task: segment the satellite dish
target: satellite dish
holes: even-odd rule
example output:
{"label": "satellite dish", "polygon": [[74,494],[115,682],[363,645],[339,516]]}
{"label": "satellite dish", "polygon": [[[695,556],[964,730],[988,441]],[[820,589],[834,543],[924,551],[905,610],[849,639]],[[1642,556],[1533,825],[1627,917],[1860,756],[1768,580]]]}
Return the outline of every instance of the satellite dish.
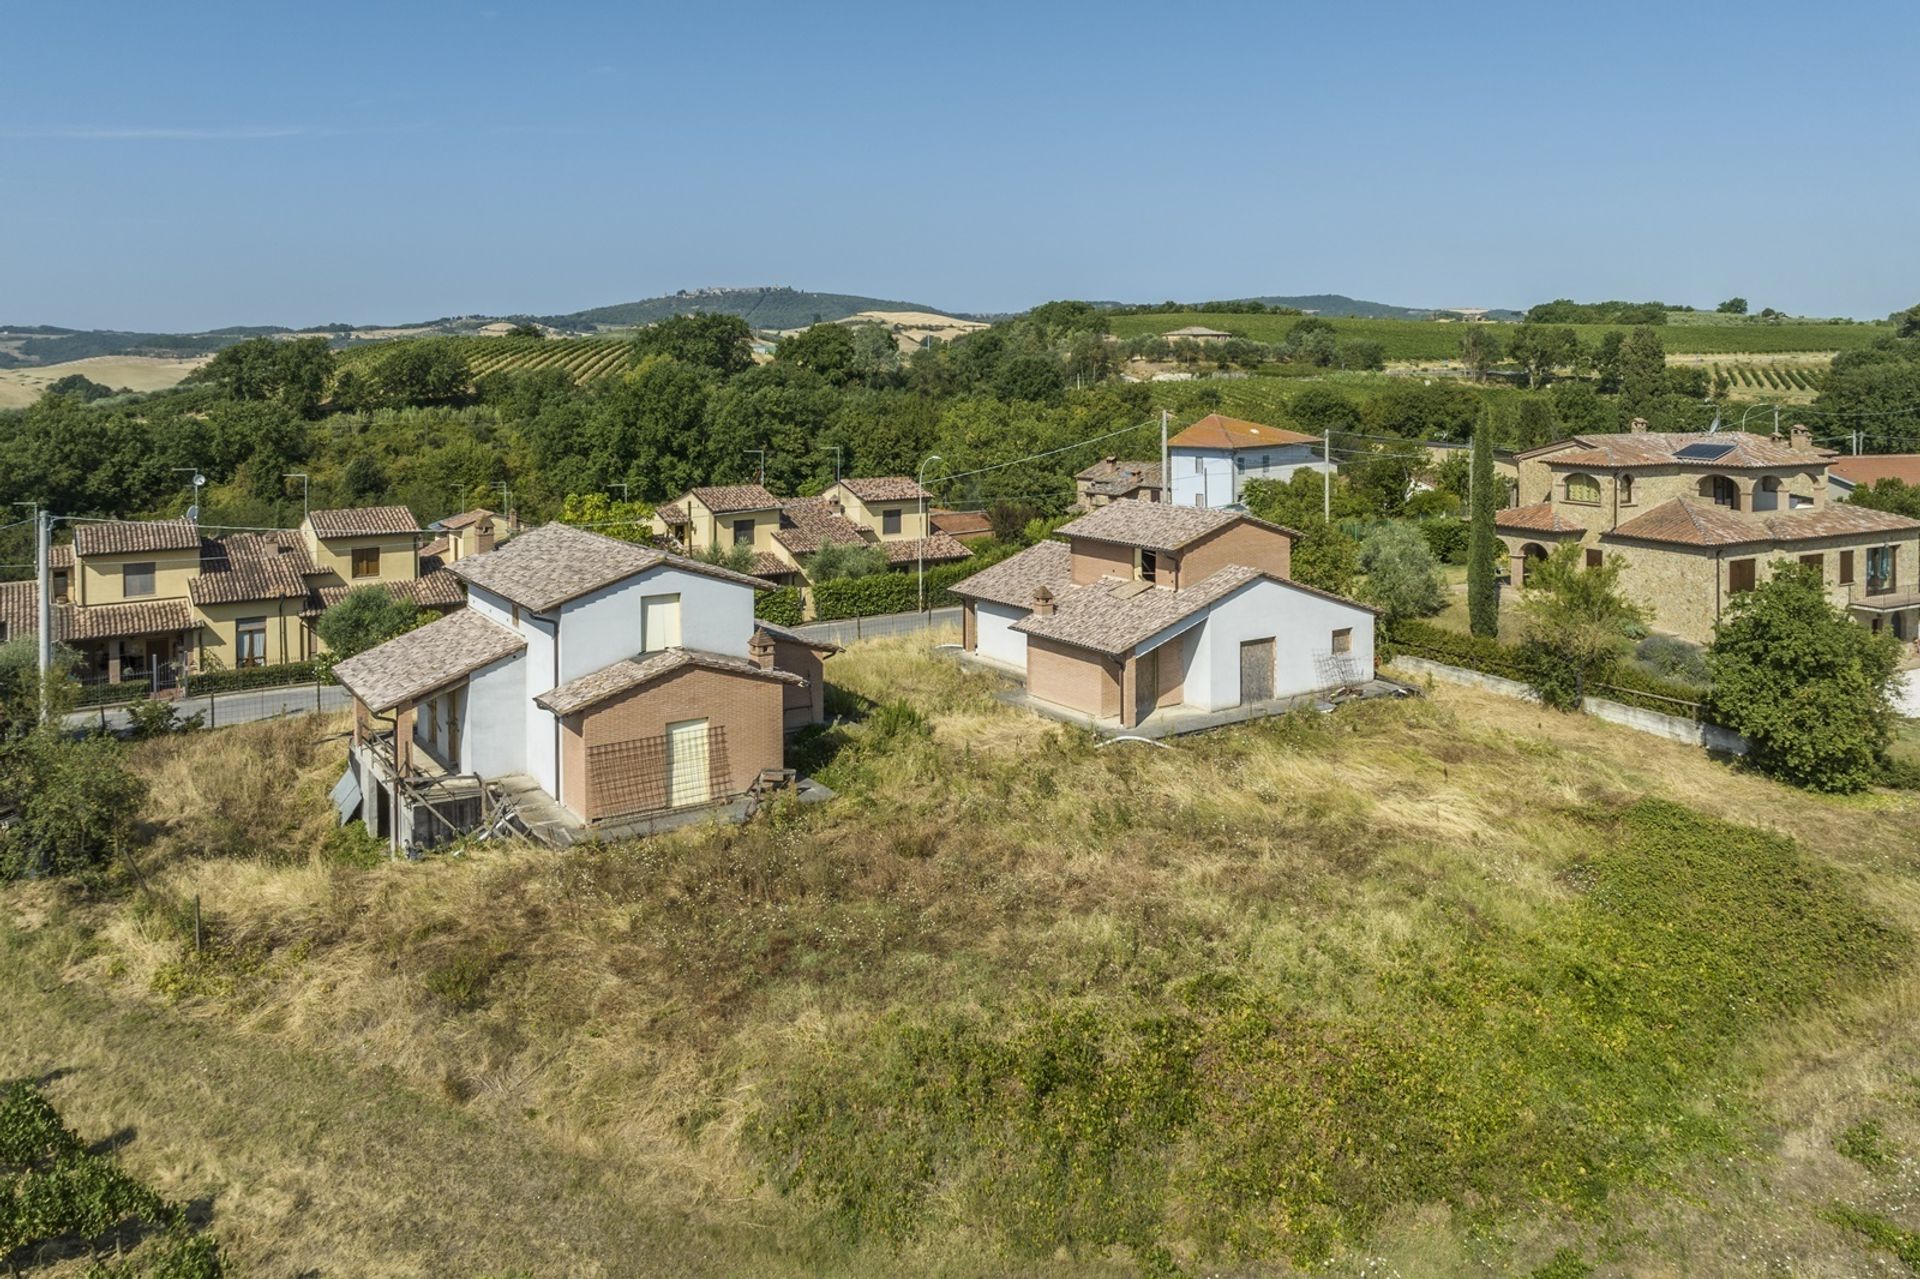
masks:
{"label": "satellite dish", "polygon": [[199,509],[197,503],[188,508],[184,517],[190,522],[198,523]]}

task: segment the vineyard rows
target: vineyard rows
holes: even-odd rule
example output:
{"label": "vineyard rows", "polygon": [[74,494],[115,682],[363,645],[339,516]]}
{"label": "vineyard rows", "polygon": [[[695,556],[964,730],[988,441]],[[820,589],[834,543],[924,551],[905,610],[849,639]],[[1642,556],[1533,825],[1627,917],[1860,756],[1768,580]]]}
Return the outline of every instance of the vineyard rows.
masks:
{"label": "vineyard rows", "polygon": [[1721,365],[1716,363],[1713,367],[1713,375],[1716,380],[1724,377],[1733,388],[1790,393],[1816,393],[1820,388],[1820,370],[1812,367],[1784,364],[1750,364]]}
{"label": "vineyard rows", "polygon": [[[553,368],[566,372],[578,383],[619,375],[631,365],[631,343],[623,339],[583,338],[449,337],[428,340],[456,343],[466,357],[475,378],[499,371],[525,371]],[[378,343],[352,348],[342,353],[342,363],[347,366],[379,359],[395,343]]]}

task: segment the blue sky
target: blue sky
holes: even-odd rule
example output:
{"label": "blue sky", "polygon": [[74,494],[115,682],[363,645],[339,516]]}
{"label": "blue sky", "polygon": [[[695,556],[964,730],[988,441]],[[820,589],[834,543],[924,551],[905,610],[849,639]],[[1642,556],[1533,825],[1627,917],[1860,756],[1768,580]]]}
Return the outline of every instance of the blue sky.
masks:
{"label": "blue sky", "polygon": [[1920,97],[1910,91],[1920,12],[1909,5],[1508,5],[748,4],[36,4],[0,2],[9,48],[0,100],[0,322],[171,330],[239,323],[398,322],[449,314],[565,311],[706,285],[786,284],[973,310],[1014,310],[1054,297],[1148,299],[1334,292],[1411,305],[1525,305],[1555,296],[1648,298],[1708,306],[1733,292],[1792,312],[1878,316],[1920,300]]}

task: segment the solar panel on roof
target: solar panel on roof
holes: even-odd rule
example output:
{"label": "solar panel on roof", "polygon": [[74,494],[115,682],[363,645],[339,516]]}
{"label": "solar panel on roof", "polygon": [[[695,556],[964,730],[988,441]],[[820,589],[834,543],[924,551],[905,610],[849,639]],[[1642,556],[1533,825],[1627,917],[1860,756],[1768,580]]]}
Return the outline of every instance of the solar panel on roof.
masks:
{"label": "solar panel on roof", "polygon": [[1734,449],[1735,445],[1730,442],[1698,442],[1685,446],[1676,452],[1675,456],[1680,459],[1709,461],[1718,459]]}

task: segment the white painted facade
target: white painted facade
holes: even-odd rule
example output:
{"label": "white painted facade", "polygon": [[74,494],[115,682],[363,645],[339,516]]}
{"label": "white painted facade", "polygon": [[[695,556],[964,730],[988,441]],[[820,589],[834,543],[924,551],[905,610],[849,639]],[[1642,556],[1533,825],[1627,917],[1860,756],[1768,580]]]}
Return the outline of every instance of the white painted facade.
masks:
{"label": "white painted facade", "polygon": [[1220,508],[1239,503],[1245,481],[1253,479],[1289,480],[1299,470],[1331,471],[1338,469],[1321,460],[1320,451],[1312,445],[1293,443],[1239,449],[1174,446],[1169,449],[1171,502],[1178,505]]}
{"label": "white painted facade", "polygon": [[[1291,583],[1262,578],[1250,582],[1180,624],[1145,641],[1135,650],[1139,655],[1162,647],[1162,662],[1177,650],[1184,674],[1183,704],[1206,710],[1224,709],[1240,704],[1240,644],[1270,638],[1275,642],[1274,697],[1283,698],[1373,677],[1374,615],[1365,608],[1303,590]],[[1347,653],[1334,653],[1334,634],[1341,629],[1349,632]],[[1178,648],[1166,647],[1173,639],[1181,640]]]}
{"label": "white painted facade", "polygon": [[1025,670],[1027,647],[1025,635],[1011,630],[1012,625],[1028,615],[1029,609],[983,601],[975,603],[975,628],[976,650],[981,655]]}

